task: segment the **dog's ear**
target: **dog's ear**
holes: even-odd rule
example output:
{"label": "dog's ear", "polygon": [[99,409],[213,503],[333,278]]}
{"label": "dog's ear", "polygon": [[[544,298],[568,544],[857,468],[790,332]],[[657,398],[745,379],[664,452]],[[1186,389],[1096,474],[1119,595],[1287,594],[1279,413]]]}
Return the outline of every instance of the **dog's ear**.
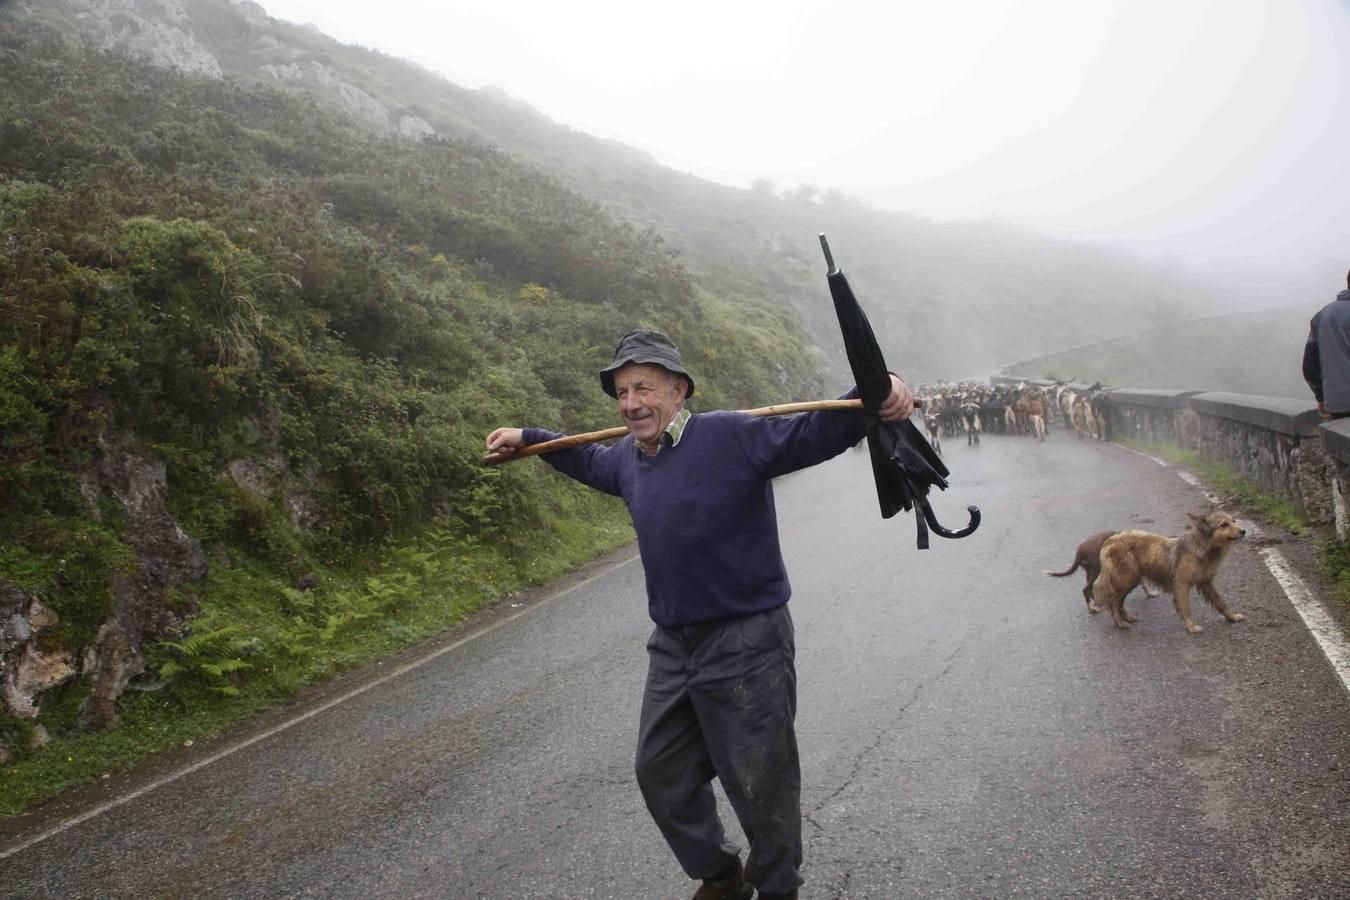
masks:
{"label": "dog's ear", "polygon": [[1209,521],[1208,514],[1196,513],[1191,512],[1188,516],[1194,524],[1197,529],[1203,534],[1208,535],[1212,533],[1214,528],[1213,524]]}

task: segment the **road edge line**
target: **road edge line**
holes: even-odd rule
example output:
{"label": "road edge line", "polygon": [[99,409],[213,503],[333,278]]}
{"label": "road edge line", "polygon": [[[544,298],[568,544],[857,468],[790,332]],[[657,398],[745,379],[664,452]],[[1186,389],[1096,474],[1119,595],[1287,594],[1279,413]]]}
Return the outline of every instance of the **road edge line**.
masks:
{"label": "road edge line", "polygon": [[[1345,691],[1350,694],[1350,646],[1337,623],[1303,580],[1292,568],[1277,548],[1263,546],[1258,552],[1266,566],[1303,622],[1340,681]],[[1202,492],[1209,500],[1217,505],[1220,501],[1217,495],[1206,489],[1200,479],[1188,471],[1177,469],[1166,461],[1129,447],[1123,448],[1166,468],[1173,469],[1181,480]],[[1246,520],[1239,522],[1257,537],[1264,533],[1257,524]]]}
{"label": "road edge line", "polygon": [[1346,691],[1350,693],[1350,647],[1341,635],[1339,625],[1316,598],[1301,577],[1295,572],[1278,549],[1271,547],[1258,549],[1267,566],[1280,585],[1327,658]]}
{"label": "road edge line", "polygon": [[106,801],[78,815],[51,827],[11,848],[0,850],[1,861],[74,827],[169,784],[329,710],[409,672],[558,600],[639,559],[636,555],[606,568],[559,592],[448,644],[284,722],[280,723],[113,800]]}

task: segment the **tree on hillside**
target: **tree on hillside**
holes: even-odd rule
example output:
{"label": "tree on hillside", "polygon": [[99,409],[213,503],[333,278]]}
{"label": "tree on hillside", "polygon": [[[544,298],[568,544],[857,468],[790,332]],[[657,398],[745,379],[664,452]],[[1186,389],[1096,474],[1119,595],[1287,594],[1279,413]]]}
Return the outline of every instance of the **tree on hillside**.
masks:
{"label": "tree on hillside", "polygon": [[750,192],[756,196],[765,197],[771,197],[775,195],[776,189],[775,183],[770,179],[762,177],[753,180],[749,187]]}
{"label": "tree on hillside", "polygon": [[802,204],[808,204],[816,202],[816,198],[820,190],[818,186],[810,183],[801,183],[792,189],[788,198]]}

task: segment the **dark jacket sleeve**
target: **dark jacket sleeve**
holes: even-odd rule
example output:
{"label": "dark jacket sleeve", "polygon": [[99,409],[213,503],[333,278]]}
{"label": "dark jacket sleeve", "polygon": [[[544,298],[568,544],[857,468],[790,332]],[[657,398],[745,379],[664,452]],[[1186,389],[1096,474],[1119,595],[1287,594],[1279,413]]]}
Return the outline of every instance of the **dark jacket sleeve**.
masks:
{"label": "dark jacket sleeve", "polygon": [[1302,375],[1310,387],[1318,403],[1322,403],[1323,399],[1321,362],[1318,341],[1318,322],[1320,313],[1311,320],[1310,333],[1306,344],[1302,362]]}
{"label": "dark jacket sleeve", "polygon": [[[862,411],[835,410],[803,413],[782,417],[766,417],[738,416],[734,433],[741,450],[761,478],[773,478],[823,462],[841,453],[864,438],[867,432]],[[858,390],[854,388],[838,399],[858,399]]]}
{"label": "dark jacket sleeve", "polygon": [[[631,440],[627,437],[612,448],[596,444],[588,444],[539,455],[543,460],[556,470],[590,487],[615,496],[622,496],[620,474],[616,465],[617,453],[622,451],[634,452]],[[536,444],[563,436],[543,429],[527,428],[523,430],[526,444]]]}

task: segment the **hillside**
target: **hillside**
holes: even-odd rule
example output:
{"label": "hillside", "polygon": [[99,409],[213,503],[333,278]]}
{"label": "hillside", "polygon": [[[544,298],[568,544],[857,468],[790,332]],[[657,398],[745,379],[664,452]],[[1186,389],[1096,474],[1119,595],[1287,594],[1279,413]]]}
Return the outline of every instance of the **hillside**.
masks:
{"label": "hillside", "polygon": [[[488,469],[478,462],[486,431],[513,422],[584,431],[615,421],[594,377],[622,332],[643,325],[674,334],[699,385],[695,410],[760,405],[837,392],[847,383],[815,233],[825,229],[899,369],[915,380],[978,374],[1005,360],[1128,329],[1138,301],[1191,308],[1201,301],[1183,285],[1097,252],[988,224],[942,225],[873,209],[832,193],[733,190],[661,168],[641,153],[561,127],[495,91],[465,91],[418,67],[267,18],[254,4],[227,0],[28,0],[0,6],[0,600],[0,765],[0,814],[288,695],[306,684],[440,630],[475,607],[550,577],[630,538],[621,503],[579,489],[534,463]],[[125,744],[85,740],[124,725]]]}
{"label": "hillside", "polygon": [[494,147],[542,169],[640,227],[652,228],[677,250],[696,283],[725,296],[767,300],[785,307],[806,323],[832,384],[846,377],[824,284],[816,233],[829,232],[838,259],[855,283],[897,368],[919,380],[979,374],[1026,355],[1138,330],[1141,312],[1160,301],[1197,315],[1209,312],[1209,298],[1196,288],[1106,251],[1049,239],[991,222],[942,224],[879,210],[835,192],[800,185],[784,192],[731,189],[659,166],[645,153],[556,124],[544,115],[494,89],[465,90],[418,66],[371,50],[340,44],[311,29],[272,19],[248,0],[53,0],[49,4],[18,3],[20,15],[50,22],[99,46],[138,55],[183,71],[255,82],[334,104],[362,126],[412,136],[439,135]]}
{"label": "hillside", "polygon": [[1030,377],[1049,377],[1142,388],[1188,390],[1218,390],[1264,396],[1288,397],[1313,403],[1312,394],[1301,376],[1301,362],[1310,319],[1320,304],[1309,309],[1291,308],[1240,315],[1189,320],[1176,318],[1159,327],[1124,337],[1020,362],[1009,367],[1006,374]]}
{"label": "hillside", "polygon": [[[488,147],[447,138],[409,140],[365,129],[324,104],[262,86],[194,76],[69,43],[59,32],[11,18],[0,32],[0,615],[0,763],[24,757],[46,741],[148,715],[181,717],[184,706],[242,694],[255,704],[439,628],[481,603],[564,570],[630,537],[619,502],[582,491],[534,464],[487,469],[478,462],[489,429],[518,421],[574,431],[613,423],[613,405],[595,387],[617,335],[640,324],[673,331],[700,376],[695,408],[748,406],[815,394],[820,388],[807,335],[766,301],[718,294],[698,284],[659,234],[628,223],[544,172]],[[124,696],[127,685],[168,685],[164,693]]]}

